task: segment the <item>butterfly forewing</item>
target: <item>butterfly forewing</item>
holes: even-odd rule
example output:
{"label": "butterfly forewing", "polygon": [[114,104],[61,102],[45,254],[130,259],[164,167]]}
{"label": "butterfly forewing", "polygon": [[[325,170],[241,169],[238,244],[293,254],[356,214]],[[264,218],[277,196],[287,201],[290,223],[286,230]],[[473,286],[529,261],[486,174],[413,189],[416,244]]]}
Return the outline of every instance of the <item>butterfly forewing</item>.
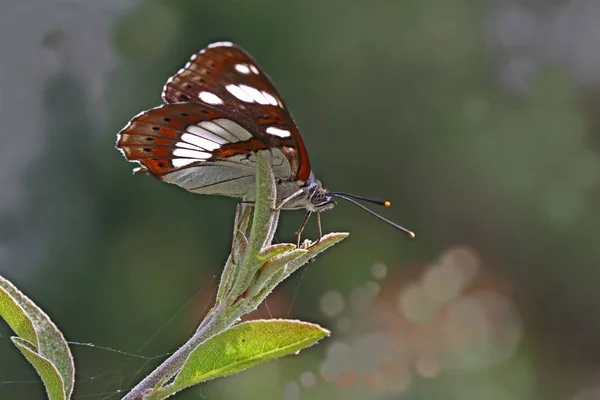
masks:
{"label": "butterfly forewing", "polygon": [[269,78],[252,57],[240,47],[227,42],[219,42],[213,44],[192,56],[191,60],[179,72],[169,79],[164,88],[162,98],[167,103],[193,102],[199,103],[224,113],[248,128],[253,134],[255,139],[264,143],[268,148],[281,147],[284,152],[295,159],[289,159],[295,168],[295,180],[306,182],[311,170],[307,152],[299,132],[282,98]]}

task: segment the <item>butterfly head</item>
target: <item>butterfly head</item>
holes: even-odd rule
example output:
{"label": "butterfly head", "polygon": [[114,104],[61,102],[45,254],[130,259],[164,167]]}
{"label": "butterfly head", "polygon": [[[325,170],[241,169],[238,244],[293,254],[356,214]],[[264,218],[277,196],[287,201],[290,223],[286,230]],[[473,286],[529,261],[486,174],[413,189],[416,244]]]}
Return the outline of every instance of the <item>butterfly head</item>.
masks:
{"label": "butterfly head", "polygon": [[307,196],[310,203],[305,207],[311,211],[315,211],[320,212],[329,210],[333,208],[337,203],[333,200],[333,196],[324,188],[319,180],[317,180],[312,173],[307,184]]}

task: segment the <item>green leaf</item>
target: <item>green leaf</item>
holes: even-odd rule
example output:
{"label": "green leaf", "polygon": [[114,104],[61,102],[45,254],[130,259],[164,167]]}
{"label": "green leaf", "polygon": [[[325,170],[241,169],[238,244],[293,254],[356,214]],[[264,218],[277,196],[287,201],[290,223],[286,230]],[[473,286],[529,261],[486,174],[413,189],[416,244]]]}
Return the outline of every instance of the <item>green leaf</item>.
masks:
{"label": "green leaf", "polygon": [[265,248],[260,252],[259,257],[263,259],[267,260],[284,253],[295,249],[297,245],[288,243],[278,243]]}
{"label": "green leaf", "polygon": [[319,340],[329,335],[328,331],[315,324],[292,320],[257,320],[240,324],[211,338],[192,353],[171,387],[164,388],[173,393],[186,387],[208,380],[236,373],[254,365],[286,355],[295,353],[314,344]]}
{"label": "green leaf", "polygon": [[[59,374],[64,398],[70,398],[73,390],[74,378],[74,366],[73,359],[66,341],[62,334],[48,316],[31,300],[16,288],[11,282],[0,276],[0,314],[8,323],[14,331],[21,338],[12,338],[14,342],[36,369],[43,381],[54,382],[51,378],[42,374],[49,370],[44,363],[48,361]],[[46,386],[49,396],[56,386],[51,388]],[[37,370],[39,366],[43,367],[44,371]],[[30,352],[36,355],[31,357]]]}
{"label": "green leaf", "polygon": [[289,263],[287,269],[287,273],[282,280],[294,272],[303,265],[305,264],[322,252],[328,248],[336,244],[347,237],[350,233],[330,233],[323,236],[320,241],[311,245],[307,248],[308,252]]}
{"label": "green leaf", "polygon": [[49,400],[66,400],[65,389],[63,380],[59,372],[55,366],[51,361],[37,353],[35,345],[27,340],[17,337],[11,337],[11,339],[17,348],[22,352],[25,357],[34,367],[40,376],[43,382],[47,392]]}
{"label": "green leaf", "polygon": [[274,277],[278,277],[284,272],[283,269],[292,261],[307,253],[307,250],[294,248],[293,250],[275,256],[261,266],[260,271],[257,278],[254,283],[248,287],[247,294],[249,297],[253,297],[264,291],[270,292],[274,287],[267,287],[267,285]]}
{"label": "green leaf", "polygon": [[20,337],[26,340],[34,345],[34,348],[37,348],[38,340],[33,324],[23,308],[18,303],[8,292],[4,287],[0,286],[0,315],[8,324],[15,333]]}

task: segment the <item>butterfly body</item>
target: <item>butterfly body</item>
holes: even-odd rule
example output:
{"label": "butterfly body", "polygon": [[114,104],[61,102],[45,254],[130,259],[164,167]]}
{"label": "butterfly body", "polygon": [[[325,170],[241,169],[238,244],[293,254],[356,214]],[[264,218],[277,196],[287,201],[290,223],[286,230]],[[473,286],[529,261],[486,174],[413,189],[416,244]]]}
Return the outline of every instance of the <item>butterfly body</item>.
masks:
{"label": "butterfly body", "polygon": [[249,54],[239,47],[228,42],[219,42],[210,45],[193,56],[186,65],[167,81],[162,94],[165,104],[138,114],[119,132],[117,146],[129,160],[141,165],[136,172],[145,172],[165,182],[177,185],[193,193],[238,197],[248,201],[255,201],[256,159],[258,152],[262,152],[272,167],[277,185],[277,204],[280,209],[306,209],[310,211],[322,211],[332,208],[335,203],[311,171],[307,152],[300,134],[283,100],[268,77]]}

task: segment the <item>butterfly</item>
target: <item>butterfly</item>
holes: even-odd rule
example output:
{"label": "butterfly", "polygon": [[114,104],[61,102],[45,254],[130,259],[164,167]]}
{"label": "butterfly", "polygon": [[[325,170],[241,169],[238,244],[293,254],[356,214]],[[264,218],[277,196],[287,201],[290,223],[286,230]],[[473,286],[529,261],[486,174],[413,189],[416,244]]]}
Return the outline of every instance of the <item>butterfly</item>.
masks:
{"label": "butterfly", "polygon": [[321,231],[320,213],[336,206],[335,197],[350,201],[388,223],[414,237],[412,232],[386,219],[351,198],[362,200],[389,207],[389,202],[368,199],[347,193],[327,191],[312,171],[307,150],[299,130],[283,100],[271,80],[250,54],[232,42],[215,42],[192,56],[189,62],[173,76],[167,80],[162,93],[164,104],[138,114],[119,132],[116,146],[128,160],[140,164],[133,172],[149,174],[165,182],[177,185],[193,193],[238,197],[250,202],[255,201],[256,169],[256,156],[261,151],[272,167],[277,187],[277,208],[283,210],[306,209],[307,213],[297,234],[297,245],[300,246],[300,235],[312,213],[317,213],[320,239]]}

